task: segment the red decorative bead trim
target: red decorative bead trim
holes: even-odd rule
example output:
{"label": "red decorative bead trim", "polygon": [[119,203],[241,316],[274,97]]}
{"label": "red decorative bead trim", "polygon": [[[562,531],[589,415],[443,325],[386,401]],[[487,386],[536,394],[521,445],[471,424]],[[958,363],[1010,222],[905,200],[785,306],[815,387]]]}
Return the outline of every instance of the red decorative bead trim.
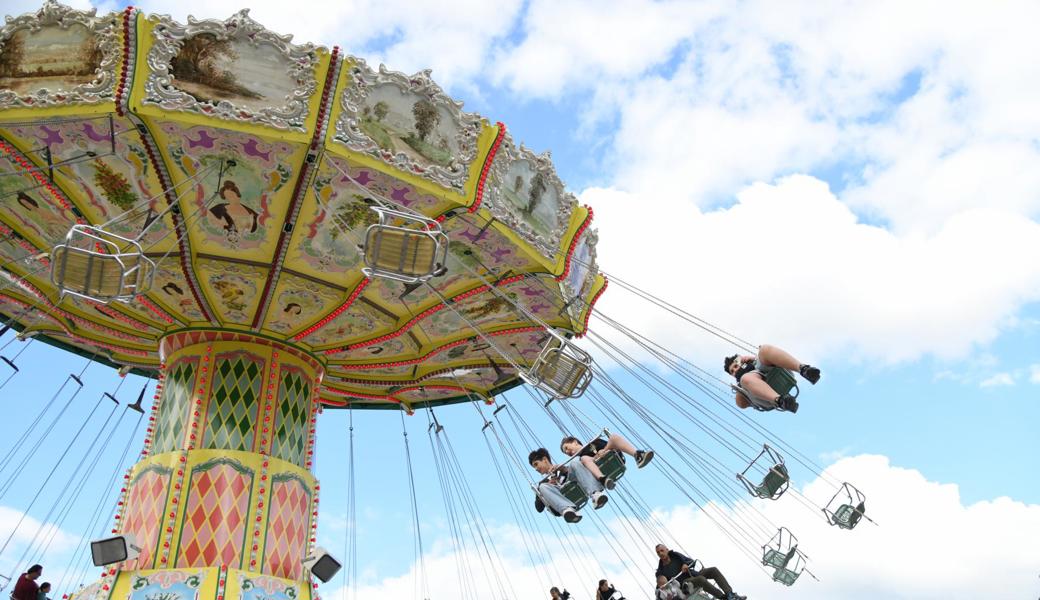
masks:
{"label": "red decorative bead trim", "polygon": [[[359,370],[383,368],[390,368],[418,364],[441,352],[481,338],[478,334],[477,336],[471,336],[446,344],[435,349],[422,357],[400,361],[395,361],[383,363],[367,364],[356,364],[340,365],[337,367],[346,370]],[[514,328],[483,334],[491,337],[534,331],[543,331],[542,326],[526,326],[522,327]]]}
{"label": "red decorative bead trim", "polygon": [[123,17],[123,58],[118,82],[116,87],[115,102],[115,107],[117,115],[121,117],[125,115],[124,108],[124,104],[127,84],[129,77],[129,66],[133,60],[135,54],[131,51],[137,49],[131,47],[131,18],[134,13],[134,6],[129,6],[124,10]]}
{"label": "red decorative bead trim", "polygon": [[139,302],[154,314],[162,320],[170,324],[174,324],[174,319],[161,309],[151,302],[148,298],[143,295],[140,295],[135,298]]}
{"label": "red decorative bead trim", "polygon": [[[332,50],[329,64],[318,110],[315,131],[311,139],[309,151],[316,152],[323,141],[328,122],[330,101],[337,81],[340,66],[339,55],[339,47],[335,46]],[[285,253],[292,236],[283,228],[279,235],[272,264],[274,266],[270,271],[267,278],[251,324],[252,329],[257,330],[267,311],[274,288],[274,282],[279,278]],[[310,173],[317,166],[305,160],[295,183],[285,222],[295,222],[307,190],[306,182],[310,180]]]}
{"label": "red decorative bead trim", "polygon": [[605,280],[604,284],[588,304],[588,307],[584,317],[583,326],[582,330],[576,334],[576,337],[581,338],[587,333],[589,321],[595,304],[607,289],[609,281]]}
{"label": "red decorative bead trim", "polygon": [[90,301],[98,311],[112,318],[128,325],[140,331],[147,331],[150,329],[149,325],[121,313],[104,304],[94,301]]}
{"label": "red decorative bead trim", "polygon": [[506,132],[506,126],[501,122],[497,122],[498,132],[494,141],[490,149],[482,167],[476,190],[474,203],[468,209],[469,214],[475,212],[481,205],[487,178],[490,172],[491,166]]}
{"label": "red decorative bead trim", "polygon": [[[63,193],[47,178],[42,175],[32,162],[22,156],[20,152],[13,146],[9,144],[4,140],[0,140],[0,150],[9,158],[13,161],[30,176],[42,187],[46,189],[61,208],[76,215],[77,213]],[[86,224],[82,217],[76,216],[74,221],[78,224]]]}
{"label": "red decorative bead trim", "polygon": [[[329,355],[355,350],[393,339],[402,335],[419,322],[427,317],[448,307],[448,304],[441,303],[433,306],[412,318],[404,325],[396,331],[361,342],[343,347],[326,350],[324,354]],[[454,304],[462,300],[489,290],[491,286],[482,285],[449,299],[449,304]],[[501,280],[493,285],[500,287],[522,280],[526,276],[521,274]]]}
{"label": "red decorative bead trim", "polygon": [[587,216],[572,238],[569,249],[567,253],[563,272],[555,278],[557,282],[561,281],[567,277],[569,273],[571,265],[571,259],[581,236],[591,223],[593,218],[593,211],[591,207],[585,206],[588,212]]}
{"label": "red decorative bead trim", "polygon": [[350,307],[357,298],[370,282],[370,279],[364,278],[354,290],[343,304],[330,313],[313,325],[297,335],[293,336],[294,341],[299,341],[304,338],[327,325]]}

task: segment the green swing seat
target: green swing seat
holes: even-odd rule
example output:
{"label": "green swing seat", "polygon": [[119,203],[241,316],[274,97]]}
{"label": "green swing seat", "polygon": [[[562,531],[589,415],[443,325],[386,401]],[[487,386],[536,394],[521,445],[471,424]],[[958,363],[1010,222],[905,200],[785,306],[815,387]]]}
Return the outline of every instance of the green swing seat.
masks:
{"label": "green swing seat", "polygon": [[865,511],[865,504],[861,503],[855,507],[849,504],[843,504],[835,511],[831,519],[831,523],[843,529],[853,529],[858,523],[862,517]]}
{"label": "green swing seat", "polygon": [[[606,477],[610,478],[616,481],[620,479],[624,474],[626,470],[623,458],[615,451],[609,451],[595,461],[597,465]],[[584,491],[576,481],[572,479],[568,479],[566,483],[561,487],[561,491],[565,497],[575,504],[576,509],[581,509],[588,499]]]}
{"label": "green swing seat", "polygon": [[787,568],[790,563],[797,553],[797,546],[793,546],[786,554],[772,548],[766,550],[762,560],[763,565],[774,567],[773,580],[788,586],[792,585],[798,578],[800,573]]}
{"label": "green swing seat", "polygon": [[791,372],[786,369],[778,367],[774,367],[768,371],[764,379],[769,386],[779,394],[783,395],[786,394],[796,398],[798,396],[799,390],[795,379]]}
{"label": "green swing seat", "polygon": [[768,499],[773,498],[778,492],[782,493],[782,489],[789,483],[790,477],[784,464],[777,464],[772,467],[765,476],[761,484],[755,487],[756,494],[759,498]]}

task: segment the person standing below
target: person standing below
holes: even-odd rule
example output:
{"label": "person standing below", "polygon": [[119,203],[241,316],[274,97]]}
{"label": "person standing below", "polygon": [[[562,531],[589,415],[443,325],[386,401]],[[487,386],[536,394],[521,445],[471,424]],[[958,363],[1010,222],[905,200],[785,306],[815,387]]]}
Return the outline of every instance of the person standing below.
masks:
{"label": "person standing below", "polygon": [[42,574],[42,566],[38,564],[34,564],[24,573],[20,575],[11,594],[11,600],[38,600],[39,591],[39,587],[36,581]]}

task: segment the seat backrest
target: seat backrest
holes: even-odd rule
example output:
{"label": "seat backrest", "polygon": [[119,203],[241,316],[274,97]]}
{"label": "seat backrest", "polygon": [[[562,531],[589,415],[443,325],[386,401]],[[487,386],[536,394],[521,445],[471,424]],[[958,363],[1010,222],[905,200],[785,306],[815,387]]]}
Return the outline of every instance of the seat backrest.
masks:
{"label": "seat backrest", "polygon": [[133,272],[129,278],[124,278],[128,269],[139,267],[140,255],[120,255],[121,263],[115,256],[99,254],[75,248],[59,246],[52,251],[52,281],[63,290],[103,300],[133,293],[137,278]]}
{"label": "seat backrest", "polygon": [[768,371],[765,377],[765,381],[773,390],[782,395],[787,394],[796,397],[798,393],[797,383],[790,371],[779,367],[774,367]]}
{"label": "seat backrest", "polygon": [[366,265],[373,268],[398,274],[409,277],[420,277],[430,275],[436,267],[437,243],[433,237],[422,232],[384,225],[371,225],[367,231],[364,258]]}
{"label": "seat backrest", "polygon": [[581,509],[588,499],[581,487],[574,480],[568,480],[561,486],[560,490],[563,495],[575,505],[576,509]]}
{"label": "seat backrest", "polygon": [[563,397],[571,397],[588,370],[586,365],[567,355],[558,348],[548,352],[544,360],[539,362],[535,368],[535,376]]}
{"label": "seat backrest", "polygon": [[785,465],[781,464],[772,466],[763,479],[762,484],[758,487],[759,495],[764,498],[772,498],[785,484],[789,482],[789,476]]}
{"label": "seat backrest", "polygon": [[624,459],[614,451],[608,451],[595,462],[605,476],[617,481],[623,476],[626,470]]}

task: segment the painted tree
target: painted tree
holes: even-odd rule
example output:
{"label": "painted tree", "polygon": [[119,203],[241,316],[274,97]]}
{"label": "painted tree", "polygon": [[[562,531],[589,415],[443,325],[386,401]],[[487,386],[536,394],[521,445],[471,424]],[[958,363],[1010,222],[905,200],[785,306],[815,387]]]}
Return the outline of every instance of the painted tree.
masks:
{"label": "painted tree", "polygon": [[387,115],[389,111],[389,108],[386,102],[382,101],[379,101],[374,105],[373,110],[376,120],[381,122]]}
{"label": "painted tree", "polygon": [[415,119],[415,126],[419,139],[424,141],[429,134],[440,121],[440,115],[435,105],[427,99],[421,99],[413,104],[413,115]]}
{"label": "painted tree", "polygon": [[7,40],[3,41],[2,49],[0,49],[0,77],[18,77],[21,73],[21,64],[24,58],[24,45],[23,32],[19,31],[11,35]]}

